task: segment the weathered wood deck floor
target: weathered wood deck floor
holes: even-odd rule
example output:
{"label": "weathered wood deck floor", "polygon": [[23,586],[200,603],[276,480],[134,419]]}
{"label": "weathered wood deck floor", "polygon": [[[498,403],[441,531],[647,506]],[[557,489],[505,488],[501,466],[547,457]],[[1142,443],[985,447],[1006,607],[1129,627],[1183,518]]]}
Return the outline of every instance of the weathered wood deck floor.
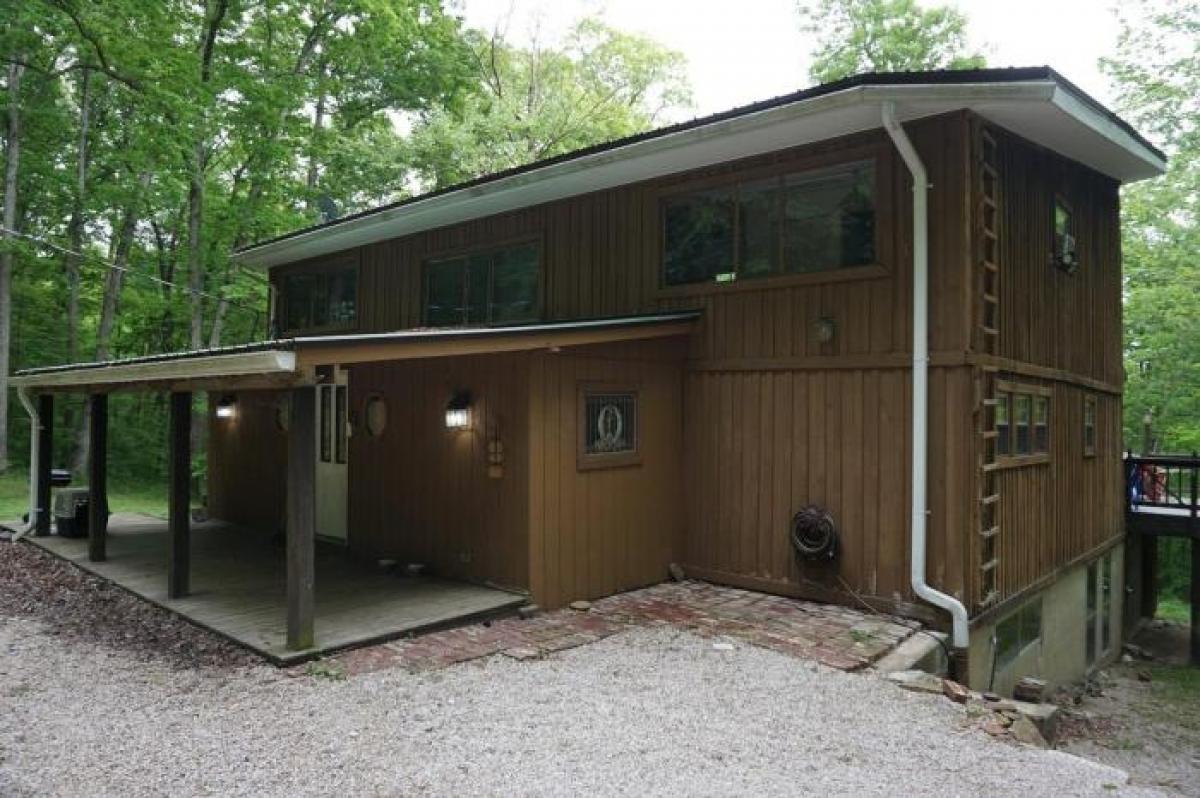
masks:
{"label": "weathered wood deck floor", "polygon": [[164,520],[129,514],[115,514],[109,522],[107,561],[95,563],[87,560],[87,540],[50,536],[28,540],[161,606],[249,648],[280,664],[299,662],[325,652],[361,645],[514,608],[527,600],[521,595],[485,587],[429,577],[405,577],[381,572],[348,557],[338,546],[318,544],[316,559],[316,647],[300,652],[286,650],[286,576],[283,544],[265,534],[217,522],[192,525],[192,594],[182,599],[167,599],[167,532]]}

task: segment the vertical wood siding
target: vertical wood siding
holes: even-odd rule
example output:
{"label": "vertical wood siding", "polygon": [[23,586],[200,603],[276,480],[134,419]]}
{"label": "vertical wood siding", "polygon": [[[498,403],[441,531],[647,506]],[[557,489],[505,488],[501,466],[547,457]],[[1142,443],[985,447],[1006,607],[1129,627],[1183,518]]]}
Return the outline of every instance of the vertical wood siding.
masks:
{"label": "vertical wood siding", "polygon": [[[705,313],[688,345],[681,407],[660,416],[686,429],[685,457],[653,476],[667,485],[657,495],[679,495],[677,511],[640,501],[642,482],[633,470],[583,474],[573,468],[573,401],[565,401],[585,367],[620,376],[636,366],[540,356],[533,361],[531,414],[548,422],[530,428],[544,440],[532,442],[531,583],[547,605],[661,579],[670,553],[694,567],[720,575],[758,579],[766,589],[847,597],[845,590],[907,601],[909,358],[911,350],[911,180],[882,130],[575,198],[361,248],[359,329],[366,333],[421,325],[421,264],[433,254],[526,239],[541,241],[543,316],[551,320],[674,309],[702,309]],[[794,170],[865,157],[877,157],[878,271],[849,280],[835,272],[789,281],[660,290],[660,204],[663,192],[696,181]],[[968,116],[952,114],[907,125],[931,179],[931,348],[937,357],[963,365],[934,369],[935,444],[931,451],[931,581],[952,593],[963,591],[969,505],[965,446],[970,441],[970,372],[963,359],[970,341],[971,307]],[[799,565],[789,552],[790,516],[810,501],[829,505],[843,531],[843,551],[835,569]],[[352,508],[380,490],[355,484],[406,471],[400,460],[419,462],[416,451],[365,466],[359,440],[352,443]],[[622,522],[614,513],[628,513],[651,532],[618,546],[593,530]],[[369,501],[351,527],[384,528],[383,511]],[[813,325],[820,317],[833,319],[837,333],[829,344],[816,341]],[[357,398],[364,387],[355,374],[351,387]],[[660,531],[645,525],[662,512]],[[629,507],[607,496],[629,496]]]}
{"label": "vertical wood siding", "polygon": [[[278,427],[276,407],[285,394],[272,391],[248,391],[237,394],[236,416],[228,419],[218,419],[210,411],[208,421],[207,472],[209,516],[254,529],[273,533],[285,529],[287,433]],[[211,394],[208,403],[211,409],[224,394]]]}
{"label": "vertical wood siding", "polygon": [[[362,419],[365,402],[370,395],[381,395],[387,404],[388,422],[381,437],[370,436],[360,423],[355,423],[349,458],[349,546],[361,556],[426,563],[435,574],[519,588],[528,587],[528,355],[510,354],[358,365],[350,368],[351,414],[356,421]],[[445,406],[454,392],[464,389],[472,393],[473,426],[468,430],[448,430],[444,424]],[[504,447],[504,474],[499,480],[487,476],[487,444],[497,434]]]}
{"label": "vertical wood siding", "polygon": [[[666,484],[656,496],[677,494],[681,521],[644,496],[635,469],[588,475],[574,469],[574,391],[584,372],[659,379],[633,358],[537,354],[527,361],[529,431],[526,504],[493,486],[462,488],[473,480],[416,427],[378,447],[356,438],[351,445],[352,534],[368,551],[426,559],[465,574],[531,585],[547,605],[659,579],[667,560],[676,556],[704,574],[774,590],[854,600],[846,590],[899,602],[912,601],[908,580],[911,306],[911,181],[884,132],[875,130],[829,142],[591,194],[364,247],[360,251],[360,332],[421,326],[422,264],[431,255],[521,240],[541,242],[543,318],[555,320],[685,308],[705,311],[687,345],[675,416],[655,423],[681,425],[680,460],[653,478]],[[1054,436],[1067,436],[1074,398],[1057,399],[1080,379],[1120,383],[1119,256],[1116,191],[1112,182],[996,130],[1001,142],[1003,232],[998,357],[1064,374],[1056,388]],[[879,269],[759,283],[660,289],[660,201],[664,191],[750,172],[760,175],[873,155],[878,158]],[[978,367],[977,227],[973,135],[981,122],[963,112],[906,125],[930,175],[931,396],[929,581],[963,599],[978,599],[978,418],[983,400]],[[1052,466],[1004,472],[1000,579],[1006,596],[1113,532],[1113,458],[1108,450],[1088,464],[1071,459],[1069,439],[1056,437]],[[405,406],[392,423],[435,411],[430,384],[446,389],[447,374],[426,363],[411,373],[379,366],[356,368],[351,379],[356,409],[372,384]],[[843,534],[843,550],[835,568],[798,563],[788,549],[788,520],[810,501],[830,507]],[[1052,192],[1064,193],[1076,211],[1081,261],[1079,274],[1066,276],[1048,266]],[[521,566],[496,554],[471,555],[470,568],[454,553],[468,547],[487,513],[501,514],[505,545],[521,551]],[[471,375],[500,386],[514,408],[522,396],[504,359],[484,360]],[[649,529],[651,518],[664,526],[647,536],[606,537],[597,529]],[[837,332],[828,344],[815,339],[814,322],[832,318]],[[1119,416],[1118,395],[1100,399],[1106,426]],[[1049,495],[1081,483],[1089,502]],[[419,533],[396,535],[394,518]],[[509,463],[519,442],[507,437]]]}
{"label": "vertical wood siding", "polygon": [[[533,594],[541,606],[556,607],[579,598],[593,598],[665,580],[669,563],[678,560],[685,518],[680,468],[682,447],[681,388],[683,342],[657,341],[534,354],[530,376],[530,570]],[[638,427],[640,462],[634,465],[580,470],[577,465],[580,435],[579,390],[585,382],[637,387],[638,395]]]}
{"label": "vertical wood siding", "polygon": [[[1053,576],[1067,564],[1088,555],[1123,534],[1121,471],[1121,286],[1118,193],[1115,182],[995,127],[986,127],[997,143],[1000,202],[998,338],[995,347],[999,377],[1015,382],[1051,387],[1049,463],[1003,468],[995,472],[991,483],[998,494],[995,599],[1001,602]],[[1080,267],[1071,275],[1051,264],[1053,204],[1057,194],[1073,208]],[[1098,406],[1096,455],[1083,456],[1083,397],[1095,396]],[[979,570],[983,545],[977,534],[970,537],[970,606],[986,599]],[[984,413],[982,391],[976,393],[976,414]],[[973,119],[975,147],[984,122]],[[975,303],[977,324],[983,303]],[[977,196],[971,207],[981,207]]]}

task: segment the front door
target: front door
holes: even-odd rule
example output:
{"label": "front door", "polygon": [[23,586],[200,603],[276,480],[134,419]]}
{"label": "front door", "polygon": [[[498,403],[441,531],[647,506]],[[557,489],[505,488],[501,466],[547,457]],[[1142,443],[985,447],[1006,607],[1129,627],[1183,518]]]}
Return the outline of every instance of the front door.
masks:
{"label": "front door", "polygon": [[335,367],[331,381],[316,386],[317,419],[316,432],[316,533],[322,537],[344,542],[347,538],[348,410],[348,376],[346,371]]}

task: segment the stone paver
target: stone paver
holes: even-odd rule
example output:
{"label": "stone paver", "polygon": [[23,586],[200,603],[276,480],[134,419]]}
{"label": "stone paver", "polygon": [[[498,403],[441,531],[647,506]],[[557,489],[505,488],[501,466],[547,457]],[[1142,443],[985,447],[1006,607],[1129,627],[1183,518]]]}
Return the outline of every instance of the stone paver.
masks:
{"label": "stone paver", "polygon": [[628,592],[593,601],[589,611],[564,609],[525,619],[514,618],[456,628],[343,653],[335,658],[350,674],[395,667],[426,671],[501,653],[518,660],[531,659],[597,641],[631,627],[665,625],[683,628],[704,637],[737,639],[744,643],[819,662],[848,672],[866,667],[920,628],[917,622],[890,616],[872,616],[852,609],[719,586],[696,581],[682,581]]}

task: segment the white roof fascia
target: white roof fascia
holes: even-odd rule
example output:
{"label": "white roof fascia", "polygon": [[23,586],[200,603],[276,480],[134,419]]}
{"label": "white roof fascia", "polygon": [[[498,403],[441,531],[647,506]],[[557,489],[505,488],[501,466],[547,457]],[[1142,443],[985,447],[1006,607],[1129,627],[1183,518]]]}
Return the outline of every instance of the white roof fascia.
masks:
{"label": "white roof fascia", "polygon": [[174,383],[235,377],[272,376],[288,376],[296,373],[296,357],[292,351],[266,350],[253,352],[159,360],[143,362],[115,362],[107,365],[83,364],[76,368],[66,368],[14,376],[9,381],[14,387],[37,388],[64,388],[93,386],[97,387],[154,382]]}

